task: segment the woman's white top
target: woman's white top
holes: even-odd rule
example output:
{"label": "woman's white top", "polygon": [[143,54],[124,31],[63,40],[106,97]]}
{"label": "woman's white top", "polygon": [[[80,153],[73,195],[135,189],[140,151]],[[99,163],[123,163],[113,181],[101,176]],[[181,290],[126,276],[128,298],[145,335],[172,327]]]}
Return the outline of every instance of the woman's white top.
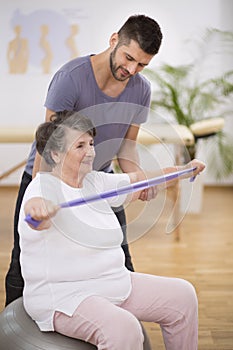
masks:
{"label": "woman's white top", "polygon": [[128,174],[109,174],[93,171],[85,177],[82,188],[74,188],[69,186],[49,173],[38,173],[34,180],[29,184],[24,196],[19,219],[19,228],[21,253],[20,258],[22,273],[25,283],[23,298],[26,311],[36,322],[42,331],[53,331],[53,317],[56,310],[71,316],[81,301],[92,295],[102,296],[115,304],[119,304],[127,298],[131,290],[130,272],[124,266],[125,257],[121,245],[123,238],[121,227],[111,207],[120,206],[125,200],[125,195],[115,197],[80,206],[61,209],[51,220],[52,224],[49,229],[41,231],[34,230],[25,222],[24,203],[32,197],[42,197],[50,200],[57,204],[118,188],[130,184]]}

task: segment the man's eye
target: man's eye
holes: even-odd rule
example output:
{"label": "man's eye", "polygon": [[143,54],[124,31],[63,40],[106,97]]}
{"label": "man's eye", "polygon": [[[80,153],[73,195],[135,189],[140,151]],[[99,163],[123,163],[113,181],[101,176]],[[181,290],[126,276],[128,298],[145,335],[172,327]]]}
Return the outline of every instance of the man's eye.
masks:
{"label": "man's eye", "polygon": [[134,59],[130,56],[126,55],[126,59],[130,61],[132,61]]}

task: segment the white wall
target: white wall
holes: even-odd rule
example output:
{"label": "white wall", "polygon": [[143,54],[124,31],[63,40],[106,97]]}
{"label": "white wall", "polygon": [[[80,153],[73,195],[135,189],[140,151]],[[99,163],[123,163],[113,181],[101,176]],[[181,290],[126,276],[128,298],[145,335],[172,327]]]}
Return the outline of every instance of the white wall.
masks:
{"label": "white wall", "polygon": [[[42,74],[35,56],[41,54],[36,50],[36,43],[34,43],[34,62],[30,63],[29,68],[26,74],[9,74],[6,54],[9,41],[13,39],[14,35],[13,31],[14,19],[24,16],[24,23],[35,17],[39,24],[44,20],[44,12],[53,11],[61,21],[53,27],[53,35],[59,34],[56,40],[57,47],[68,24],[78,23],[80,27],[76,40],[80,55],[99,52],[107,48],[110,35],[118,29],[131,14],[143,13],[155,18],[161,26],[164,37],[160,53],[151,61],[151,67],[156,67],[161,61],[173,64],[181,64],[190,61],[190,52],[184,42],[188,39],[191,41],[202,33],[208,26],[226,30],[233,30],[232,17],[233,1],[229,0],[125,0],[114,1],[110,0],[87,0],[83,1],[77,0],[10,0],[6,1],[0,0],[0,7],[0,41],[1,45],[0,56],[0,73],[1,107],[0,126],[7,126],[36,126],[44,120],[44,109],[43,104],[50,79],[59,66],[69,59],[62,50],[56,52],[55,63],[50,74]],[[29,145],[20,145],[12,146],[0,144],[0,171],[2,171],[27,155]],[[18,183],[21,171],[1,183]],[[227,127],[233,129],[233,120],[227,120]],[[215,183],[209,174],[206,183]],[[224,182],[233,184],[233,177]],[[30,35],[27,31],[24,35]],[[31,38],[34,32],[30,32]],[[5,156],[7,161],[2,160]]]}

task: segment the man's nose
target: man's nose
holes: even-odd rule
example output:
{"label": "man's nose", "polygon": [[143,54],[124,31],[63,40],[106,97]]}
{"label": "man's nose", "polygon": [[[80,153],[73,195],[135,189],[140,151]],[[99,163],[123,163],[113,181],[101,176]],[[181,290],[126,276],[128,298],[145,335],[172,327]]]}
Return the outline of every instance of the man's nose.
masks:
{"label": "man's nose", "polygon": [[137,71],[137,65],[138,67],[137,62],[130,62],[127,67],[128,72],[132,75],[134,75]]}

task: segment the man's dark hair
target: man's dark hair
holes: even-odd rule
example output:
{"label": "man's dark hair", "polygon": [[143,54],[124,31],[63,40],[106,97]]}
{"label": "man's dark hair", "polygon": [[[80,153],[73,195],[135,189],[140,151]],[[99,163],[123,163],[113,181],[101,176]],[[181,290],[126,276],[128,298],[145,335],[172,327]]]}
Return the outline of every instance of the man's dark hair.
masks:
{"label": "man's dark hair", "polygon": [[160,27],[158,23],[153,19],[144,15],[132,15],[128,19],[120,29],[118,32],[119,38],[119,45],[128,45],[132,39],[139,44],[139,46],[144,52],[148,54],[155,55],[159,50],[161,43],[162,39],[162,35]]}

